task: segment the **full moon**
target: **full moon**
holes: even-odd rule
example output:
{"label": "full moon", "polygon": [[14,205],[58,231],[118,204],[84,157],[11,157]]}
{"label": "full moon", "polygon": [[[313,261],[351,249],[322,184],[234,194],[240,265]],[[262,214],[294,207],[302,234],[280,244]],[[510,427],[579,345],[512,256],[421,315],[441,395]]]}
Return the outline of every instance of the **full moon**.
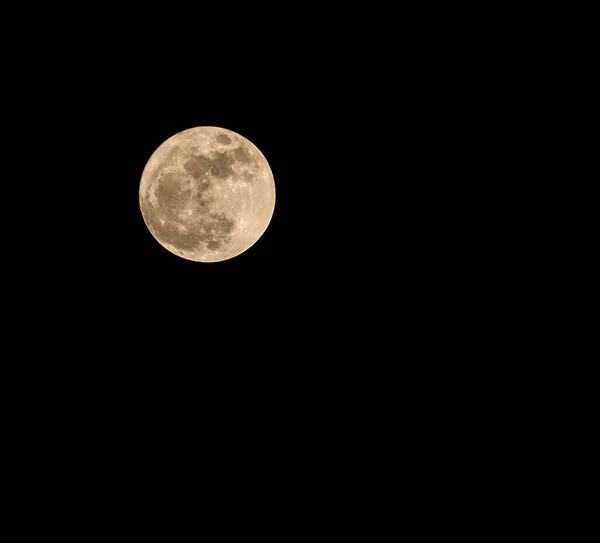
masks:
{"label": "full moon", "polygon": [[230,130],[216,127],[195,127],[175,134],[159,146],[151,156],[143,170],[139,190],[140,209],[146,225],[153,236],[165,249],[180,257],[197,262],[219,262],[238,256],[256,243],[266,230],[272,218],[275,202],[275,183],[269,164],[259,149],[246,138]]}

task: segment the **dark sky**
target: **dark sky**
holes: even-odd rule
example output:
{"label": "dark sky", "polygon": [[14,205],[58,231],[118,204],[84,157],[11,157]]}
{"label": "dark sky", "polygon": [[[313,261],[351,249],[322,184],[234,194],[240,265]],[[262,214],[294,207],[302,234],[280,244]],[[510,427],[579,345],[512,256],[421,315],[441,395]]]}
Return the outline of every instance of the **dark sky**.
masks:
{"label": "dark sky", "polygon": [[[513,316],[503,320],[502,304],[510,304],[510,277],[520,277],[519,261],[510,269],[485,226],[497,195],[508,192],[506,177],[495,179],[505,160],[483,160],[491,146],[481,127],[490,123],[491,113],[505,115],[498,101],[485,98],[486,82],[477,59],[462,70],[466,50],[481,51],[478,40],[454,52],[455,28],[431,6],[420,19],[374,9],[352,13],[351,3],[328,15],[304,4],[273,8],[263,17],[252,3],[248,15],[228,3],[221,14],[183,12],[180,5],[148,4],[131,18],[123,12],[74,14],[70,7],[61,24],[44,24],[44,32],[19,33],[7,59],[19,73],[2,84],[16,99],[4,99],[4,120],[17,119],[18,133],[2,127],[15,149],[7,163],[16,169],[13,177],[3,170],[4,242],[3,338],[6,358],[4,388],[14,395],[7,419],[24,412],[29,420],[15,425],[37,442],[31,449],[37,455],[55,449],[65,463],[88,462],[77,478],[87,485],[85,474],[125,473],[110,490],[111,504],[136,469],[146,488],[154,483],[155,466],[180,469],[185,453],[194,454],[193,468],[234,475],[236,466],[258,478],[273,472],[280,486],[272,491],[278,500],[290,474],[310,482],[310,504],[338,465],[340,488],[354,487],[356,465],[365,467],[369,478],[388,482],[388,473],[372,476],[383,455],[393,453],[394,470],[400,465],[391,442],[398,438],[419,456],[423,435],[437,436],[436,423],[451,429],[466,417],[448,415],[461,401],[468,413],[480,413],[480,400],[464,401],[472,389],[486,395],[488,360],[505,347]],[[160,144],[179,131],[203,124],[231,129],[252,141],[270,162],[276,185],[276,206],[270,226],[254,247],[230,261],[205,265],[178,258],[159,246],[145,226],[138,204],[139,181],[146,162]],[[442,437],[428,452],[436,454],[453,442]],[[495,148],[510,155],[512,138]],[[63,471],[50,462],[44,470],[62,476]],[[512,217],[505,215],[496,223],[504,230]],[[228,464],[223,472],[212,467],[225,458]],[[87,449],[103,457],[87,461]],[[519,361],[518,348],[505,358]],[[417,437],[404,437],[411,424]],[[311,484],[311,473],[325,473]]]}
{"label": "dark sky", "polygon": [[[153,528],[166,518],[170,535],[189,515],[197,532],[206,528],[205,501],[225,516],[218,533],[233,526],[268,528],[279,518],[290,531],[313,529],[312,520],[333,519],[332,530],[364,524],[366,541],[387,516],[396,522],[399,500],[389,500],[390,489],[403,493],[412,474],[416,489],[407,499],[428,516],[418,529],[435,524],[429,505],[456,503],[456,488],[478,496],[489,472],[505,474],[506,457],[517,458],[546,404],[530,393],[543,387],[548,365],[540,355],[535,293],[548,271],[527,271],[527,260],[545,235],[541,222],[520,247],[519,211],[538,210],[540,200],[527,201],[522,188],[534,176],[510,161],[530,150],[533,138],[522,120],[538,97],[525,98],[523,77],[506,78],[490,52],[495,46],[504,53],[515,34],[496,12],[480,15],[477,8],[419,3],[420,15],[394,5],[275,3],[221,3],[196,3],[196,11],[180,3],[145,3],[141,5],[24,5],[27,17],[6,16],[2,73],[2,314],[2,391],[5,464],[18,482],[9,502],[26,514],[18,529],[55,526],[66,529],[110,527],[113,518]],[[139,181],[146,162],[160,143],[179,131],[206,124],[236,131],[254,143],[270,162],[276,185],[276,206],[269,229],[251,249],[230,261],[205,265],[178,258],[161,247],[146,229],[138,204]],[[530,73],[547,45],[540,41],[522,73]],[[177,522],[165,515],[164,504],[177,506]],[[545,286],[543,308],[556,298]],[[510,99],[527,106],[516,115]],[[465,474],[474,473],[475,486],[465,485]],[[491,21],[500,21],[497,36],[490,32]],[[243,503],[251,522],[237,514]],[[531,404],[535,418],[523,416]]]}
{"label": "dark sky", "polygon": [[[402,329],[411,330],[429,318],[428,307],[452,280],[459,239],[449,234],[451,199],[460,199],[461,189],[448,181],[460,178],[465,165],[457,166],[458,155],[449,151],[456,139],[460,108],[452,104],[456,72],[441,39],[437,44],[401,21],[402,32],[392,32],[382,16],[343,18],[285,13],[285,24],[242,25],[224,30],[208,16],[193,31],[167,25],[157,13],[153,22],[107,17],[105,24],[76,26],[36,51],[33,77],[43,91],[32,96],[27,104],[49,145],[37,158],[56,181],[39,185],[43,220],[34,235],[44,240],[28,273],[34,273],[44,303],[38,304],[40,313],[51,316],[59,306],[64,329],[96,348],[127,356],[141,345],[144,355],[180,348],[193,358],[173,356],[175,361],[211,358],[209,352],[228,360],[247,361],[246,354],[279,361],[299,356],[311,364],[324,358],[340,363],[349,352],[368,357],[391,356],[389,352],[378,354],[383,341]],[[276,208],[269,228],[253,248],[232,260],[214,264],[194,263],[171,255],[152,238],[139,212],[138,187],[144,166],[156,147],[178,131],[201,125],[220,126],[238,132],[256,144],[272,166],[276,187]]]}
{"label": "dark sky", "polygon": [[[274,51],[254,50],[252,42],[235,44],[235,53],[218,45],[182,56],[177,47],[168,48],[160,54],[137,48],[106,52],[99,48],[90,53],[95,61],[74,71],[73,63],[65,67],[64,79],[69,95],[43,105],[52,137],[63,138],[70,168],[55,172],[61,183],[58,199],[64,211],[54,219],[64,234],[49,249],[53,265],[43,275],[51,300],[58,295],[51,282],[58,281],[62,304],[74,309],[68,321],[79,330],[83,322],[94,322],[83,332],[92,338],[105,337],[109,345],[118,338],[152,343],[157,341],[220,351],[225,358],[248,337],[257,345],[274,343],[292,332],[289,350],[306,341],[323,320],[331,299],[364,260],[363,248],[353,242],[366,225],[359,226],[361,211],[345,207],[356,194],[356,181],[364,174],[351,163],[363,145],[359,131],[351,135],[347,128],[356,124],[355,111],[347,118],[348,98],[327,84],[324,65],[311,65],[310,59]],[[153,240],[142,219],[138,203],[138,187],[143,168],[156,147],[180,130],[203,125],[225,127],[241,134],[257,145],[270,163],[276,182],[276,207],[271,224],[260,240],[248,251],[230,261],[214,264],[195,263],[174,256]],[[341,218],[348,212],[354,216],[349,225]],[[213,55],[212,64],[200,58]]]}

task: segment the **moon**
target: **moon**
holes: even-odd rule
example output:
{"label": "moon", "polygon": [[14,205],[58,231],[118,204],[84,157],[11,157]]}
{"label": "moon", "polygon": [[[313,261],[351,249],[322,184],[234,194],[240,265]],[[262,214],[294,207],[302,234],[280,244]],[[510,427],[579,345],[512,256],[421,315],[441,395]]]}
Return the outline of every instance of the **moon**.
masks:
{"label": "moon", "polygon": [[177,256],[197,262],[219,262],[238,256],[256,243],[266,230],[273,215],[275,203],[275,186],[273,174],[265,157],[253,143],[239,134],[225,128],[202,126],[182,131],[167,139],[154,151],[143,170],[139,190],[139,204],[144,221],[153,237],[166,249]]}

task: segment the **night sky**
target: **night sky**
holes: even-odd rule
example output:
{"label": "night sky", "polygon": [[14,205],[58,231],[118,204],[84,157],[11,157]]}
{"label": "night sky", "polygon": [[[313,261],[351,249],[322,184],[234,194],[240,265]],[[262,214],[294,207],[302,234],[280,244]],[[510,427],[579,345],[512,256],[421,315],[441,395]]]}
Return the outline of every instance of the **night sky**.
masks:
{"label": "night sky", "polygon": [[[180,21],[176,28],[160,21],[164,14],[154,13],[154,21],[133,21],[107,15],[106,24],[74,26],[66,38],[36,52],[37,78],[48,90],[31,102],[35,119],[53,145],[45,158],[57,183],[41,183],[40,193],[44,217],[39,229],[45,242],[36,254],[36,315],[51,316],[73,343],[62,336],[48,340],[67,350],[88,346],[110,360],[127,360],[133,375],[145,359],[167,360],[190,371],[221,367],[221,360],[240,370],[257,358],[275,367],[315,365],[334,377],[342,364],[394,358],[393,337],[422,338],[452,311],[441,299],[457,295],[452,285],[460,263],[460,236],[452,233],[457,224],[467,226],[457,204],[466,206],[464,180],[475,162],[461,161],[464,146],[455,151],[462,119],[454,89],[458,81],[442,39],[435,43],[402,18],[401,31],[379,30],[385,18],[374,14],[359,23],[359,14],[330,17],[305,14],[281,14],[286,24],[245,25],[240,15],[237,27],[218,25],[210,17]],[[217,126],[233,130],[253,142],[269,161],[275,179],[276,203],[271,225],[255,245],[237,257],[220,263],[202,264],[176,257],[160,246],[147,229],[139,209],[138,190],[143,167],[156,148],[175,133],[197,126]]]}
{"label": "night sky", "polygon": [[[186,351],[218,352],[225,360],[243,353],[244,340],[252,346],[283,344],[285,356],[312,343],[330,310],[341,311],[340,303],[356,303],[364,289],[353,277],[363,265],[369,250],[362,241],[369,227],[360,208],[376,196],[365,189],[369,171],[355,165],[355,157],[364,151],[363,135],[355,127],[355,107],[320,75],[326,67],[272,51],[265,56],[238,43],[235,63],[224,58],[211,67],[199,65],[183,79],[165,76],[163,56],[136,57],[100,64],[103,71],[79,74],[77,99],[81,117],[71,110],[64,128],[70,139],[72,167],[61,190],[73,204],[68,217],[61,218],[72,244],[59,248],[64,300],[87,319],[102,323],[102,333],[108,343],[123,341],[128,348],[141,344],[147,352],[155,352],[156,343]],[[156,148],[175,133],[197,126],[217,126],[233,130],[253,142],[267,158],[275,178],[276,207],[269,228],[252,248],[231,260],[210,264],[196,263],[177,257],[161,247],[146,228],[139,209],[138,188],[144,166]],[[96,323],[83,332],[94,339],[100,332]],[[176,72],[186,69],[176,62],[169,68]],[[271,346],[261,356],[275,357]],[[55,122],[61,122],[61,112],[55,112]],[[353,292],[342,297],[341,289]]]}
{"label": "night sky", "polygon": [[[402,503],[388,495],[398,489],[427,517],[418,527],[449,526],[428,508],[428,499],[464,504],[453,495],[469,470],[477,476],[476,497],[491,468],[502,476],[506,458],[487,460],[490,449],[506,456],[502,432],[513,424],[498,423],[520,391],[534,386],[509,369],[538,350],[523,351],[517,343],[528,334],[534,320],[515,285],[529,287],[523,257],[538,241],[532,237],[516,257],[507,230],[519,234],[514,201],[525,208],[523,172],[509,163],[518,146],[508,92],[521,99],[521,87],[503,81],[502,96],[491,96],[502,78],[478,36],[470,37],[470,5],[449,22],[455,6],[422,4],[418,15],[408,8],[343,5],[265,4],[262,13],[256,3],[199,5],[147,3],[138,8],[36,6],[21,32],[16,18],[7,18],[6,48],[3,89],[11,95],[3,100],[3,274],[2,312],[4,426],[14,428],[4,447],[24,464],[5,462],[22,495],[50,511],[51,522],[68,525],[81,518],[94,533],[113,519],[132,519],[136,531],[168,520],[168,536],[188,518],[194,520],[194,533],[204,534],[204,518],[220,511],[219,534],[235,523],[248,532],[279,518],[295,536],[303,526],[314,540],[311,518],[333,518],[331,534],[364,519],[368,542],[385,515],[396,521]],[[250,249],[230,260],[207,264],[181,259],[160,246],[145,226],[137,195],[143,169],[156,148],[175,133],[197,126],[218,126],[237,132],[257,146],[271,166],[277,199],[269,228]],[[48,531],[54,528],[9,490],[10,502],[26,512],[19,531],[33,525]],[[163,514],[163,503],[179,508],[174,523]],[[250,512],[254,504],[261,512],[238,517],[237,508]],[[412,475],[417,491],[403,492]],[[497,45],[510,40],[503,26]],[[507,138],[499,128],[503,122],[513,130]],[[364,515],[368,505],[376,510],[372,520]]]}

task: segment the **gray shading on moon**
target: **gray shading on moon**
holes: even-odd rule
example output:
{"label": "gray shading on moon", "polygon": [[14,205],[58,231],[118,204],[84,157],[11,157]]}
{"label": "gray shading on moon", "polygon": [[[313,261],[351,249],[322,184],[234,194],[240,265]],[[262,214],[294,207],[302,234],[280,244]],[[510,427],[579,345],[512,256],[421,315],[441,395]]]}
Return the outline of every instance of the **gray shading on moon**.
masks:
{"label": "gray shading on moon", "polygon": [[198,262],[218,262],[238,256],[256,243],[266,230],[273,215],[275,202],[275,187],[273,175],[266,159],[254,144],[237,133],[219,127],[195,127],[176,134],[159,146],[149,159],[142,174],[139,191],[140,208],[146,225],[155,239],[170,252],[183,258]]}

